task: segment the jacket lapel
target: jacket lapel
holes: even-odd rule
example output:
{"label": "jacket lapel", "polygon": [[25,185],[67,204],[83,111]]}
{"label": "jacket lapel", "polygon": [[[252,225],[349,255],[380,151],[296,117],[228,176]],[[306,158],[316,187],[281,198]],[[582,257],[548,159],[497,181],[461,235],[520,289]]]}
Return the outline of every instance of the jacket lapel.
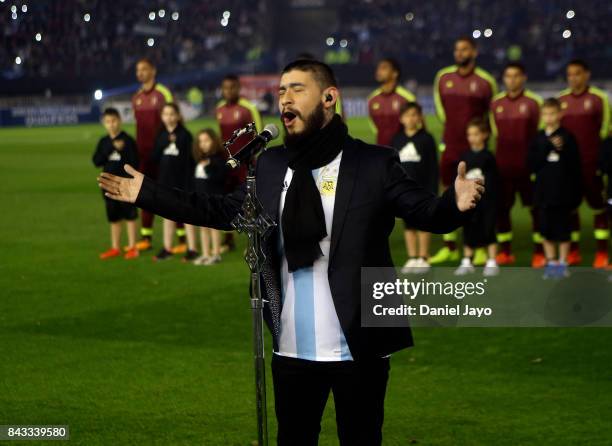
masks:
{"label": "jacket lapel", "polygon": [[330,262],[331,262],[341,234],[354,185],[359,163],[358,150],[355,149],[356,141],[349,136],[346,140],[345,146],[343,149],[340,165],[338,182],[334,204],[331,239],[330,256]]}

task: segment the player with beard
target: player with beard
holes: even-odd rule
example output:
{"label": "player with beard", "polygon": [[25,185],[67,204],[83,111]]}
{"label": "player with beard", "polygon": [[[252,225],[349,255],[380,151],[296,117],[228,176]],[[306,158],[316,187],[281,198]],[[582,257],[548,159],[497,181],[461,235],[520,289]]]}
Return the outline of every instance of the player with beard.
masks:
{"label": "player with beard", "polygon": [[[227,141],[235,130],[243,127],[254,121],[258,133],[263,130],[262,120],[260,114],[255,105],[245,98],[240,95],[241,87],[239,77],[233,74],[228,74],[222,79],[221,88],[222,100],[217,104],[216,113],[217,122],[218,122],[222,141]],[[244,164],[237,169],[231,170],[226,177],[225,191],[229,193],[236,189],[238,185],[244,182],[247,172],[247,166]],[[226,233],[222,248],[222,252],[229,250],[233,250],[235,245],[233,233]],[[237,139],[230,149],[234,153],[249,141],[252,136],[248,135],[243,135]]]}
{"label": "player with beard", "polygon": [[[465,212],[474,208],[485,189],[480,181],[466,179],[465,163],[460,164],[455,181],[440,198],[421,187],[405,173],[396,150],[367,144],[350,136],[347,127],[335,110],[338,93],[335,77],[330,67],[318,61],[300,60],[285,66],[280,80],[279,103],[286,135],[284,147],[270,148],[259,156],[256,169],[258,197],[265,211],[278,225],[261,245],[265,258],[261,276],[264,317],[273,335],[272,375],[280,446],[317,445],[321,419],[330,391],[334,394],[338,435],[342,446],[381,445],[385,395],[390,365],[390,354],[413,345],[410,327],[370,328],[361,325],[361,266],[393,267],[389,244],[396,217],[404,218],[418,229],[439,233],[456,229],[470,216]],[[164,187],[126,165],[132,179],[102,173],[98,182],[110,198],[135,203],[165,217],[200,226],[228,229],[245,199],[245,185],[227,196],[192,193]]]}
{"label": "player with beard", "polygon": [[500,180],[499,203],[497,221],[497,239],[501,249],[496,261],[500,265],[514,264],[515,258],[511,251],[512,229],[511,210],[514,204],[516,193],[520,195],[523,206],[529,207],[532,218],[532,236],[534,244],[534,250],[532,258],[532,267],[537,268],[544,267],[546,262],[543,250],[542,239],[538,231],[537,218],[538,213],[533,207],[533,184],[526,161],[530,145],[537,135],[540,118],[541,97],[525,88],[527,78],[524,66],[518,63],[508,63],[504,69],[503,80],[506,90],[493,98],[490,108],[490,122],[493,133],[496,137],[496,149],[495,154]]}
{"label": "player with beard", "polygon": [[376,135],[376,143],[380,145],[391,146],[393,137],[402,130],[402,125],[400,121],[401,109],[406,103],[416,101],[415,95],[400,85],[401,68],[399,64],[395,59],[389,58],[384,58],[378,62],[375,76],[377,82],[381,85],[368,96],[368,108],[371,127]]}
{"label": "player with beard", "polygon": [[[157,178],[158,172],[158,165],[151,158],[154,148],[156,136],[162,127],[161,111],[165,104],[173,102],[173,97],[168,88],[156,81],[156,67],[151,60],[144,58],[138,61],[136,65],[136,77],[142,86],[132,98],[132,103],[136,125],[136,139],[141,171],[153,179]],[[144,210],[141,214],[141,239],[136,245],[139,251],[148,250],[152,248],[151,242],[153,234],[153,219],[154,215]]]}
{"label": "player with beard", "polygon": [[[561,92],[558,98],[561,104],[563,114],[561,124],[575,136],[579,147],[582,165],[582,190],[584,194],[584,199],[594,212],[594,237],[596,241],[596,253],[592,267],[603,268],[608,265],[608,242],[610,235],[606,212],[606,204],[604,198],[604,184],[602,176],[598,169],[599,150],[603,139],[607,138],[610,125],[610,109],[608,97],[605,91],[590,85],[590,69],[585,61],[577,59],[569,62],[566,68],[567,81],[569,88]],[[578,211],[572,215],[572,239],[568,263],[572,265],[580,264],[581,260],[579,249],[580,229],[580,221]]]}
{"label": "player with beard", "polygon": [[[455,41],[454,52],[455,65],[444,68],[437,72],[434,82],[434,99],[436,114],[444,126],[441,147],[442,152],[440,170],[441,178],[444,188],[453,182],[460,156],[470,149],[466,136],[467,125],[473,118],[487,118],[491,98],[497,93],[497,85],[493,77],[486,71],[476,65],[476,60],[478,53],[475,41],[469,37],[461,37]],[[459,253],[456,246],[457,232],[444,235],[445,246],[429,260],[431,264],[436,264],[451,260],[455,261],[459,259]],[[482,257],[483,251],[477,251],[474,265],[482,264]]]}

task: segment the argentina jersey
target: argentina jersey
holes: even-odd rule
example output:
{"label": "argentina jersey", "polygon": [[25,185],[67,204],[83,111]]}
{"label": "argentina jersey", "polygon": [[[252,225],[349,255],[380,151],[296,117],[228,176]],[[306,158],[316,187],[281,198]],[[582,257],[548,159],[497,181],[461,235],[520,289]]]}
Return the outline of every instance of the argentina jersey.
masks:
{"label": "argentina jersey", "polygon": [[[282,302],[281,321],[278,354],[291,357],[315,361],[341,361],[353,359],[338,319],[331,293],[328,277],[328,267],[331,239],[332,220],[339,169],[342,151],[332,162],[322,168],[311,171],[320,192],[325,218],[327,236],[319,242],[323,255],[315,261],[312,267],[302,268],[292,273],[288,272],[288,265],[283,251],[282,226],[279,231],[279,239],[282,256],[281,276],[282,280],[281,294]],[[287,169],[280,200],[279,215],[282,215],[286,192],[294,173],[291,169]]]}

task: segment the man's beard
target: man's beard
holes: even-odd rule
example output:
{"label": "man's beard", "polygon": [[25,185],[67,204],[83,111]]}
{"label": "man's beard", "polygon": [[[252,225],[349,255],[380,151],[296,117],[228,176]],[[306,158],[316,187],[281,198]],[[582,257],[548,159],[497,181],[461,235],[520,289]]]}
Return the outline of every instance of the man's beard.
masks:
{"label": "man's beard", "polygon": [[474,58],[470,57],[456,62],[458,66],[463,67],[469,66],[474,60]]}
{"label": "man's beard", "polygon": [[300,144],[322,128],[325,121],[325,110],[323,104],[319,103],[315,109],[311,113],[304,121],[304,129],[302,132],[290,134],[282,121],[285,132],[284,133],[284,142],[285,146],[296,146]]}

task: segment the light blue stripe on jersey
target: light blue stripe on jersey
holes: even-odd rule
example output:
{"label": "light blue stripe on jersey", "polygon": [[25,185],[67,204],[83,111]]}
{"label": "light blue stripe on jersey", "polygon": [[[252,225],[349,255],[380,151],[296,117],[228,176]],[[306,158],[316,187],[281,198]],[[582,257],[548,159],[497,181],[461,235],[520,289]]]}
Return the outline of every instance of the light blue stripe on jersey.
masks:
{"label": "light blue stripe on jersey", "polygon": [[298,269],[293,274],[294,290],[295,294],[294,311],[294,317],[296,340],[296,350],[298,357],[305,358],[316,358],[315,320],[314,313],[314,292],[313,271],[312,267]]}
{"label": "light blue stripe on jersey", "polygon": [[351,353],[344,335],[344,333],[341,329],[340,334],[340,340],[341,356],[341,360],[351,360],[353,359]]}

